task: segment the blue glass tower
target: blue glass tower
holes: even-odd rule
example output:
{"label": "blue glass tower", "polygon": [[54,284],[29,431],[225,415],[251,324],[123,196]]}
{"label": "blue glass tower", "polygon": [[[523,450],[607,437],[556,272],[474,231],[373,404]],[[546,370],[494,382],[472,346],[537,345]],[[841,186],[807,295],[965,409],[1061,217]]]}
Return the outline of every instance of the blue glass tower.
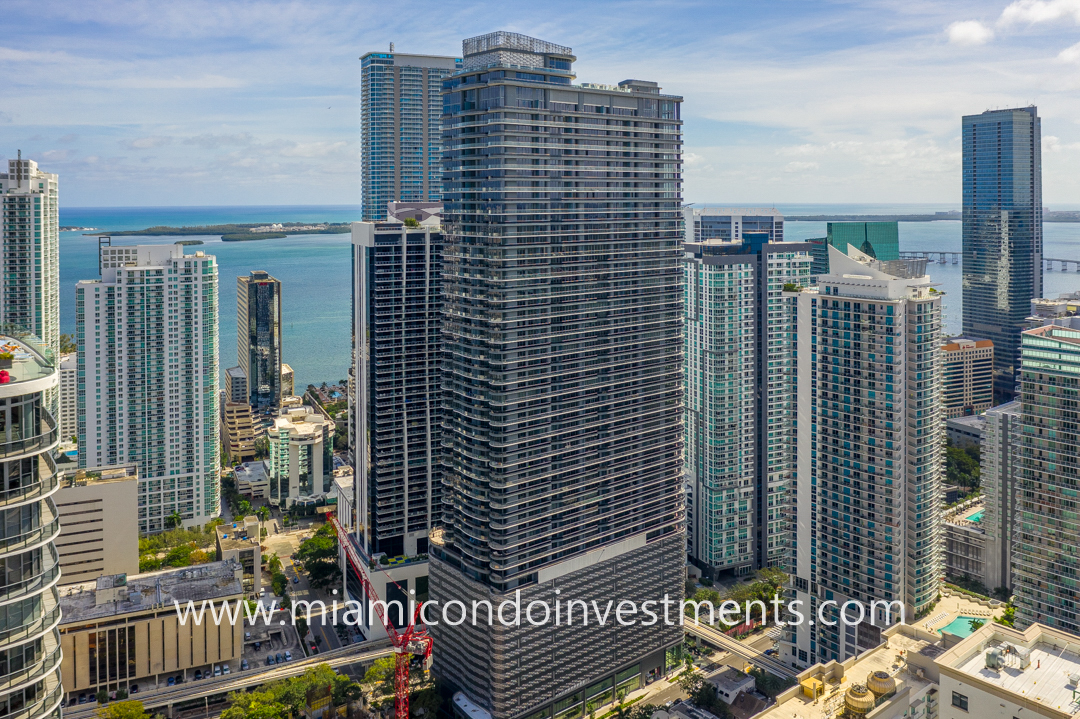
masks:
{"label": "blue glass tower", "polygon": [[1042,296],[1042,229],[1041,128],[1036,106],[1026,108],[998,110],[962,117],[963,165],[963,332],[991,339],[995,348],[994,377],[996,402],[1012,400],[1019,361],[1020,335],[1033,298]]}
{"label": "blue glass tower", "polygon": [[441,88],[443,79],[463,65],[459,58],[394,53],[391,45],[391,52],[369,52],[361,57],[362,216],[364,221],[381,221],[386,219],[387,203],[392,201],[417,202],[439,200],[441,195]]}

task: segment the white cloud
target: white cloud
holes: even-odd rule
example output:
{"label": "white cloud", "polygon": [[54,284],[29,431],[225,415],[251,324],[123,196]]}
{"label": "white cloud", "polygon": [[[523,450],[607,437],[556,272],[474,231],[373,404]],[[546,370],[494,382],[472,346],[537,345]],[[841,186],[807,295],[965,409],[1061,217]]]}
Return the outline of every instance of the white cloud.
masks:
{"label": "white cloud", "polygon": [[147,136],[130,141],[120,143],[130,149],[148,149],[160,147],[171,143],[173,138],[165,136]]}
{"label": "white cloud", "polygon": [[207,149],[216,149],[226,146],[249,145],[252,141],[252,136],[246,132],[232,134],[206,134],[184,138],[183,143],[187,145],[193,145]]}
{"label": "white cloud", "polygon": [[1060,61],[1074,63],[1080,63],[1080,42],[1067,48],[1059,53],[1058,58]]}
{"label": "white cloud", "polygon": [[217,89],[241,87],[245,84],[241,80],[213,74],[205,74],[198,77],[185,77],[175,76],[171,78],[136,77],[128,77],[102,83],[115,87],[137,89]]}
{"label": "white cloud", "polygon": [[819,163],[813,162],[791,161],[784,167],[784,171],[788,173],[805,172],[811,170],[819,169]]}
{"label": "white cloud", "polygon": [[1042,136],[1042,149],[1044,153],[1052,152],[1056,153],[1064,151],[1080,150],[1080,142],[1068,143],[1062,143],[1058,137],[1050,135]]}
{"label": "white cloud", "polygon": [[946,29],[950,43],[964,46],[983,45],[994,37],[994,31],[979,21],[975,20],[953,22]]}
{"label": "white cloud", "polygon": [[51,150],[40,153],[40,157],[45,161],[63,161],[69,159],[73,153],[70,149],[63,149],[61,150]]}
{"label": "white cloud", "polygon": [[1004,9],[997,23],[999,27],[1007,27],[1011,25],[1027,24],[1029,25],[1047,22],[1053,22],[1066,18],[1072,18],[1074,22],[1080,24],[1080,0],[1016,0]]}

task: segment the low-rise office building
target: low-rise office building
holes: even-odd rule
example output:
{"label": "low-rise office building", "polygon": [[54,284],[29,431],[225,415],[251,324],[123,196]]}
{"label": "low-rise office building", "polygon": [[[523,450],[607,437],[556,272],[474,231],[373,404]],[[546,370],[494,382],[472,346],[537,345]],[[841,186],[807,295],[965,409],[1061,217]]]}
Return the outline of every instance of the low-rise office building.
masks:
{"label": "low-rise office building", "polygon": [[943,372],[942,398],[947,418],[977,415],[993,406],[993,376],[994,346],[992,340],[970,337],[955,337],[944,340],[942,347]]}
{"label": "low-rise office building", "polygon": [[208,610],[198,625],[191,617],[181,624],[174,601],[186,608],[190,600],[197,607],[205,600],[234,602],[245,598],[242,582],[243,568],[231,560],[133,576],[120,574],[101,576],[95,581],[64,587],[60,593],[62,662],[61,669],[63,688],[69,703],[78,702],[78,694],[124,690],[130,692],[133,684],[141,691],[165,686],[170,675],[184,681],[224,663],[237,670],[243,647],[243,617],[233,625],[224,614],[219,625]]}
{"label": "low-rise office building", "polygon": [[265,460],[246,462],[234,467],[234,475],[238,492],[256,499],[264,499],[268,497],[270,484]]}
{"label": "low-rise office building", "polygon": [[223,442],[230,462],[248,462],[255,459],[255,433],[252,418],[251,407],[246,403],[235,403],[226,401],[223,406],[223,419],[222,426]]}
{"label": "low-rise office building", "polygon": [[243,569],[243,584],[245,592],[252,595],[257,595],[262,586],[261,577],[261,523],[256,516],[248,516],[240,520],[216,527],[216,557],[218,561],[231,560],[240,564]]}
{"label": "low-rise office building", "polygon": [[138,479],[137,464],[69,470],[61,477],[59,492],[54,496],[62,531],[56,543],[61,571],[61,583],[68,584],[92,581],[104,574],[136,574],[139,566],[138,538]]}

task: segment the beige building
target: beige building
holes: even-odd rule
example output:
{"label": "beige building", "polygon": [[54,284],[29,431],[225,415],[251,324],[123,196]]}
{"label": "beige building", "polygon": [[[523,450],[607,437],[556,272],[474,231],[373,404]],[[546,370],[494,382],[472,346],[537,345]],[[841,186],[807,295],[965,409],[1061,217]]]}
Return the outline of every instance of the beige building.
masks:
{"label": "beige building", "polygon": [[225,663],[236,671],[242,653],[244,622],[242,613],[234,625],[225,617],[219,626],[207,610],[199,625],[190,617],[181,625],[174,601],[185,607],[190,600],[197,606],[204,600],[233,602],[244,598],[242,566],[230,560],[197,566],[132,576],[105,575],[92,582],[63,587],[60,598],[62,616],[60,628],[63,657],[61,664],[63,688],[70,704],[81,693],[126,689],[136,684],[140,691],[166,686],[169,676],[190,680],[196,670],[204,674]]}
{"label": "beige building", "polygon": [[234,468],[234,475],[238,492],[256,499],[266,499],[269,495],[269,480],[265,461],[244,462]]}
{"label": "beige building", "polygon": [[282,398],[293,396],[295,385],[294,372],[290,365],[284,363],[280,365],[281,383],[281,392]]}
{"label": "beige building", "polygon": [[58,419],[61,443],[70,443],[78,431],[77,424],[77,357],[75,353],[61,355],[59,370],[59,404]]}
{"label": "beige building", "polygon": [[945,340],[942,347],[943,373],[942,400],[948,418],[979,414],[993,406],[993,374],[994,346],[992,340],[963,337],[953,337]]}
{"label": "beige building", "polygon": [[219,561],[230,560],[239,563],[243,569],[243,590],[250,595],[256,595],[261,587],[261,527],[258,518],[254,516],[248,516],[231,524],[219,525],[216,529],[216,542],[217,552],[216,557]]}
{"label": "beige building", "polygon": [[1080,637],[1036,623],[1023,632],[990,622],[937,658],[940,675],[941,701],[941,719],[1032,719],[1039,716],[1048,719],[1071,719],[1080,713]]}
{"label": "beige building", "polygon": [[222,424],[223,442],[230,462],[248,462],[255,459],[255,433],[252,420],[251,406],[246,403],[235,403],[226,401],[223,407],[223,420]]}
{"label": "beige building", "polygon": [[137,574],[139,565],[138,538],[138,472],[135,464],[68,470],[60,480],[60,489],[54,497],[62,530],[56,542],[61,570],[61,584],[68,584],[92,581],[105,574]]}
{"label": "beige building", "polygon": [[945,569],[948,576],[954,578],[969,578],[981,583],[990,591],[1000,586],[997,579],[989,576],[987,564],[987,533],[982,521],[985,514],[985,506],[981,497],[964,503],[947,511],[944,517],[945,536]]}

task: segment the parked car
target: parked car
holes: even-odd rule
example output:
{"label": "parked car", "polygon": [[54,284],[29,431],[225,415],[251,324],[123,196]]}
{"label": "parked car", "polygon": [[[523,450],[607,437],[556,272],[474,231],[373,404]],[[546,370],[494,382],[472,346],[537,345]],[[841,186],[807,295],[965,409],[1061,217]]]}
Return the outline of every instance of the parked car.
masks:
{"label": "parked car", "polygon": [[194,679],[197,680],[201,680],[202,678],[202,671],[200,670],[196,670],[194,674]]}
{"label": "parked car", "polygon": [[132,694],[138,693],[139,689],[137,684],[133,684],[129,686],[129,693]]}
{"label": "parked car", "polygon": [[221,667],[217,665],[213,665],[213,676],[216,677],[221,676],[222,672]]}
{"label": "parked car", "polygon": [[293,577],[292,581],[294,584],[298,584],[299,582],[299,578],[297,577]]}
{"label": "parked car", "polygon": [[87,701],[87,697],[85,693],[81,693],[78,698],[78,704],[85,704]]}
{"label": "parked car", "polygon": [[254,645],[255,650],[257,651],[261,649],[261,646],[262,642],[260,641],[256,641]]}
{"label": "parked car", "polygon": [[267,666],[271,666],[275,664],[274,656],[272,655],[267,655]]}
{"label": "parked car", "polygon": [[97,701],[97,697],[96,693],[90,693],[88,696],[88,702],[91,703],[96,703]]}
{"label": "parked car", "polygon": [[290,661],[292,658],[291,652],[289,651],[285,651],[284,656],[286,661]]}
{"label": "parked car", "polygon": [[773,648],[769,648],[771,649],[768,649],[763,653],[767,656],[773,656],[778,654],[778,653],[777,649]]}
{"label": "parked car", "polygon": [[245,632],[245,640],[249,640],[251,639],[251,635],[250,632]]}
{"label": "parked car", "polygon": [[175,686],[176,682],[176,680],[174,676],[169,676],[167,679],[167,686],[172,687],[170,686]]}
{"label": "parked car", "polygon": [[249,668],[249,664],[247,660],[242,658],[240,668],[242,670],[248,670]]}
{"label": "parked car", "polygon": [[275,657],[275,661],[278,665],[279,664],[283,662],[283,658],[281,654],[276,652]]}

